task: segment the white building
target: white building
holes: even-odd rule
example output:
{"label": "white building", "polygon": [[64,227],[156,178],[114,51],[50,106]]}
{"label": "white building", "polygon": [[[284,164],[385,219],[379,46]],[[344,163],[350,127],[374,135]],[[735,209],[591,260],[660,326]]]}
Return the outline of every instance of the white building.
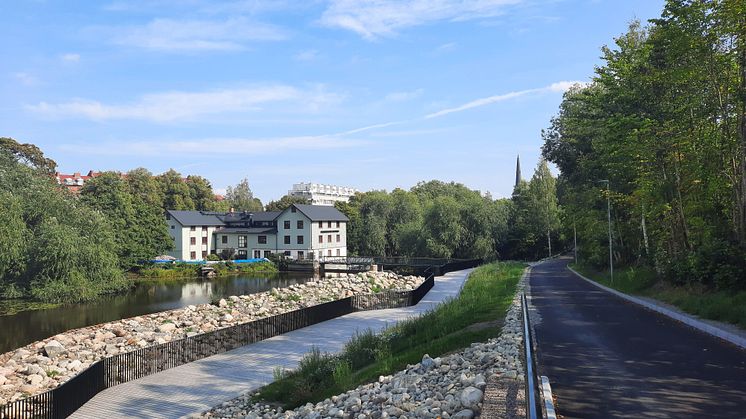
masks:
{"label": "white building", "polygon": [[293,185],[292,189],[288,192],[289,195],[302,197],[308,199],[312,205],[328,205],[333,206],[335,202],[348,202],[350,197],[354,196],[359,191],[353,188],[347,187],[314,183],[299,183]]}
{"label": "white building", "polygon": [[327,206],[295,204],[283,211],[250,213],[222,213],[199,211],[167,211],[166,216],[170,234],[174,241],[174,248],[170,255],[182,260],[204,260],[208,254],[231,255],[236,259],[268,257],[271,253],[280,253],[294,259],[317,259],[321,256],[347,256],[346,241],[346,231],[348,218],[334,207]]}

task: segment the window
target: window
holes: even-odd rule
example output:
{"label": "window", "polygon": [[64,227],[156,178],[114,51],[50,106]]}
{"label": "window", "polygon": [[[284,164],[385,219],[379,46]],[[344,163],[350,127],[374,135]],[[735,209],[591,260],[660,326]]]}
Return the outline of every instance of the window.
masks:
{"label": "window", "polygon": [[166,219],[169,220],[171,220],[171,216],[170,213],[167,213],[166,215]]}
{"label": "window", "polygon": [[338,220],[336,223],[336,228],[340,228],[340,223]]}
{"label": "window", "polygon": [[285,220],[284,223],[284,229],[290,229],[291,222],[289,220]]}
{"label": "window", "polygon": [[297,244],[304,244],[304,236],[302,235],[298,235],[297,238]]}
{"label": "window", "polygon": [[246,248],[247,246],[247,236],[243,235],[245,236],[238,236],[238,247],[242,248]]}
{"label": "window", "polygon": [[264,251],[264,256],[265,258],[269,258],[272,253],[271,251],[267,250]]}
{"label": "window", "polygon": [[202,251],[202,257],[204,260],[207,256],[207,251]]}
{"label": "window", "polygon": [[319,243],[323,243],[323,235],[319,235]]}
{"label": "window", "polygon": [[196,227],[195,226],[191,226],[190,229],[190,231],[196,231]]}
{"label": "window", "polygon": [[304,228],[304,224],[303,220],[298,220],[297,223],[297,229],[302,229]]}
{"label": "window", "polygon": [[170,226],[171,229],[175,229],[175,226],[173,225]]}
{"label": "window", "polygon": [[261,235],[259,236],[258,237],[258,243],[261,244],[266,244],[267,242],[267,236]]}
{"label": "window", "polygon": [[291,207],[291,212],[294,213],[296,213],[297,212],[297,208],[294,206]]}
{"label": "window", "polygon": [[208,237],[204,236],[203,238],[202,236],[202,244],[204,245],[208,244]]}
{"label": "window", "polygon": [[327,242],[330,243],[332,242],[332,236],[330,233],[327,237]]}
{"label": "window", "polygon": [[332,222],[330,221],[328,221],[327,226],[329,228],[333,227],[332,226]]}
{"label": "window", "polygon": [[323,228],[323,223],[324,222],[320,221],[318,223],[319,228]]}
{"label": "window", "polygon": [[284,238],[284,244],[290,244],[291,242],[291,237],[289,235],[285,235]]}
{"label": "window", "polygon": [[254,250],[254,258],[260,258],[261,256],[261,251],[259,250]]}
{"label": "window", "polygon": [[237,259],[246,259],[247,257],[247,251],[245,250],[239,250],[237,253]]}
{"label": "window", "polygon": [[336,256],[340,256],[340,249],[336,249]]}
{"label": "window", "polygon": [[328,254],[327,252],[328,256],[332,256],[332,250],[330,249],[328,249]]}
{"label": "window", "polygon": [[221,239],[222,243],[223,244],[227,244],[228,242],[228,236],[224,235],[223,235]]}
{"label": "window", "polygon": [[195,258],[196,260],[196,253],[195,251],[191,251],[190,254],[190,259],[194,260]]}
{"label": "window", "polygon": [[304,259],[304,252],[302,251],[298,251],[297,253],[297,257],[299,260]]}
{"label": "window", "polygon": [[289,251],[285,251],[284,254],[284,256],[289,257],[291,256],[291,252]]}
{"label": "window", "polygon": [[336,242],[340,242],[341,240],[341,236],[342,235],[338,234],[336,236]]}
{"label": "window", "polygon": [[209,229],[205,226],[203,226],[202,229],[203,232],[205,232]]}
{"label": "window", "polygon": [[190,240],[190,245],[196,245],[196,239],[195,237],[191,237]]}

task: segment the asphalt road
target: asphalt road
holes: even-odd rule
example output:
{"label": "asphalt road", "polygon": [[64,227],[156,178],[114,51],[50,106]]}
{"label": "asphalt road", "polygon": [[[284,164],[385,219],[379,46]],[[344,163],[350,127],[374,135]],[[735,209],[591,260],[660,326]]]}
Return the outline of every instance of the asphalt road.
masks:
{"label": "asphalt road", "polygon": [[531,304],[540,317],[535,326],[540,374],[548,376],[556,399],[556,411],[564,418],[654,417],[661,418],[746,418],[746,351],[602,291],[576,276],[566,268],[569,258],[546,262],[534,267],[530,276]]}

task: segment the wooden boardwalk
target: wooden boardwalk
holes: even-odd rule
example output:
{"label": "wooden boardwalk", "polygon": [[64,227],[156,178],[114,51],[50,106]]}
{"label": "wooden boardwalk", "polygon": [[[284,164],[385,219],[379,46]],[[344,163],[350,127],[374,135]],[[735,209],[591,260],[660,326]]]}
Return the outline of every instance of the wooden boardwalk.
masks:
{"label": "wooden boardwalk", "polygon": [[110,388],[100,393],[70,417],[78,419],[87,418],[176,418],[198,413],[273,381],[273,371],[276,367],[295,368],[302,357],[314,346],[326,352],[339,352],[356,331],[370,329],[378,331],[395,322],[423,313],[448,298],[458,294],[471,269],[451,273],[435,278],[435,285],[417,305],[403,308],[357,312],[233,350]]}

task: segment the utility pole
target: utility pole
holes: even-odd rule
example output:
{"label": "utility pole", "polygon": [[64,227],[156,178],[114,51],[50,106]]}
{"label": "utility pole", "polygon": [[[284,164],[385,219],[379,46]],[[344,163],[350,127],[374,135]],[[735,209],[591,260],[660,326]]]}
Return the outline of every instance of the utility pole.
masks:
{"label": "utility pole", "polygon": [[600,180],[597,182],[605,182],[607,185],[607,207],[608,229],[609,255],[610,277],[610,281],[613,285],[614,278],[613,263],[613,255],[612,232],[611,220],[610,203],[610,180]]}

